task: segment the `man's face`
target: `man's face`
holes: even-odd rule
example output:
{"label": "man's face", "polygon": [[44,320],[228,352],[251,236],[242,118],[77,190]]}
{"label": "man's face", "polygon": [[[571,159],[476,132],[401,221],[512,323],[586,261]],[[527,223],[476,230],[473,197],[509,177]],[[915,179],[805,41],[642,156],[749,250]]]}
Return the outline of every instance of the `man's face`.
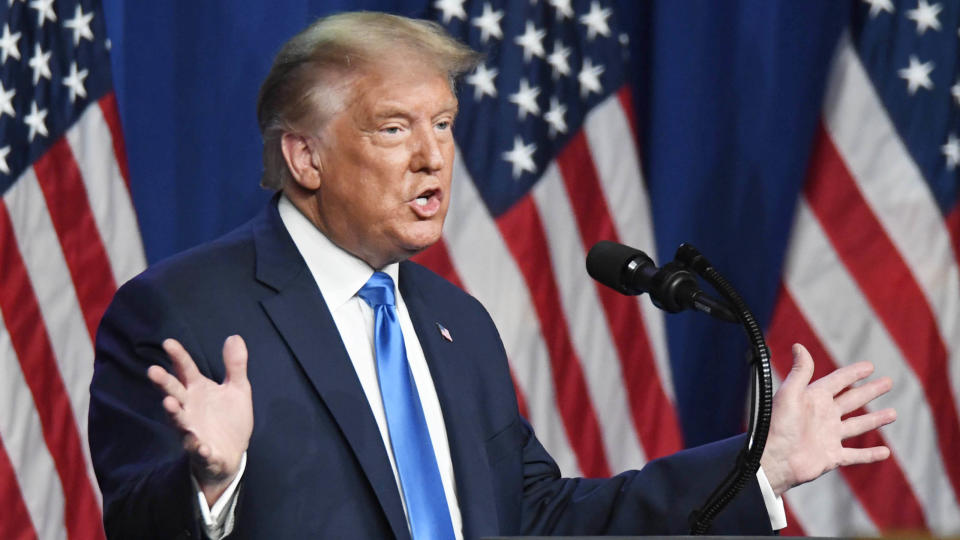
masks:
{"label": "man's face", "polygon": [[318,227],[336,244],[364,260],[374,268],[410,257],[439,240],[450,199],[451,176],[455,150],[452,129],[458,104],[444,74],[421,62],[409,60],[395,62],[367,72],[356,81],[346,107],[332,118],[320,134],[317,151],[320,163],[320,187],[314,195],[319,217]]}

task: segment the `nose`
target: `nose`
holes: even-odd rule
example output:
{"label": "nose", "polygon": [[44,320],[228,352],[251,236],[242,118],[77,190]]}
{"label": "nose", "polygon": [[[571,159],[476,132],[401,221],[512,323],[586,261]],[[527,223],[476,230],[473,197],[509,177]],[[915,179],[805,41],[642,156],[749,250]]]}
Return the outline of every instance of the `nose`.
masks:
{"label": "nose", "polygon": [[415,131],[415,136],[411,139],[413,144],[410,167],[415,172],[435,173],[444,167],[445,162],[438,134],[434,130],[432,126],[418,127]]}

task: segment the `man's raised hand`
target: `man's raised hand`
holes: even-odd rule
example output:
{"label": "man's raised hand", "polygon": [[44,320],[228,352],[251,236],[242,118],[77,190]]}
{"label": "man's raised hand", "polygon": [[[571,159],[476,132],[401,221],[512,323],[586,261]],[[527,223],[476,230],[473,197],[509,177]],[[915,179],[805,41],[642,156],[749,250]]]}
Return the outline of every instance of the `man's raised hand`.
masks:
{"label": "man's raised hand", "polygon": [[885,409],[842,419],[891,389],[891,378],[883,377],[852,388],[855,383],[868,377],[874,370],[869,362],[861,362],[840,368],[810,384],[815,365],[808,351],[802,345],[793,345],[794,362],[793,367],[774,398],[771,427],[761,462],[762,467],[774,491],[778,496],[791,487],[813,480],[825,473],[840,466],[875,462],[888,458],[891,452],[884,446],[865,448],[849,448],[842,446],[841,442],[893,422],[897,418],[894,409]]}
{"label": "man's raised hand", "polygon": [[191,459],[191,468],[210,506],[216,501],[237,474],[243,453],[247,449],[253,426],[252,393],[246,373],[247,363],[247,349],[242,338],[234,334],[225,341],[222,352],[225,369],[224,383],[219,384],[203,376],[190,356],[180,343],[173,339],[165,339],[162,345],[172,362],[174,375],[154,364],[147,371],[148,378],[167,395],[163,398],[163,406],[176,426],[183,434],[183,444]]}

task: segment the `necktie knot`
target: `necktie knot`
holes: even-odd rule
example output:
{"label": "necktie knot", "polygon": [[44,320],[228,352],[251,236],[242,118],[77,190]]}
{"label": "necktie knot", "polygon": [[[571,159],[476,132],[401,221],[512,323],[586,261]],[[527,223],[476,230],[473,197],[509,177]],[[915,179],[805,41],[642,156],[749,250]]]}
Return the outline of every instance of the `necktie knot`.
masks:
{"label": "necktie knot", "polygon": [[387,274],[383,272],[375,272],[358,292],[358,296],[374,309],[378,306],[383,305],[394,307],[395,303],[394,285],[391,277]]}

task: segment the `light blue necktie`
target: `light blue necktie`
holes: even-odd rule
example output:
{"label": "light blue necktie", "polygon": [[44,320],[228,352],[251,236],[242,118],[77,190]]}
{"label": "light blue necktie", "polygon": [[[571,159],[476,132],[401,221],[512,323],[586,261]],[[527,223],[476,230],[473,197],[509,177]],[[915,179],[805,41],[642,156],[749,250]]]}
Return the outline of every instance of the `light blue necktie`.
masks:
{"label": "light blue necktie", "polygon": [[389,433],[414,540],[438,539],[451,540],[455,538],[438,466],[421,404],[406,356],[403,337],[396,310],[393,280],[385,273],[376,271],[357,294],[375,311],[374,338],[378,377],[384,405]]}

